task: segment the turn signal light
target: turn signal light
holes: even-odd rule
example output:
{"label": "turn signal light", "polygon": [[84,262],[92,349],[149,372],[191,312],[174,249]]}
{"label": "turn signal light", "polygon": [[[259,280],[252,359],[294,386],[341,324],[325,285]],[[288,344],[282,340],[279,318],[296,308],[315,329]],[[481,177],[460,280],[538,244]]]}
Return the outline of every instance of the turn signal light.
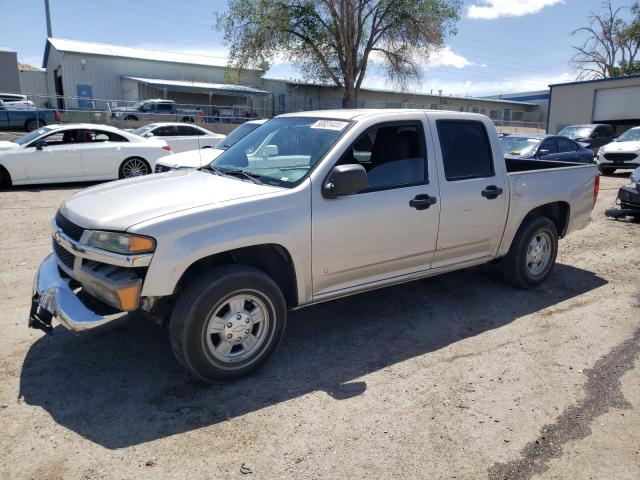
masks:
{"label": "turn signal light", "polygon": [[117,294],[119,299],[121,309],[125,311],[131,311],[136,309],[138,305],[139,292],[140,288],[140,283],[123,288],[117,290]]}

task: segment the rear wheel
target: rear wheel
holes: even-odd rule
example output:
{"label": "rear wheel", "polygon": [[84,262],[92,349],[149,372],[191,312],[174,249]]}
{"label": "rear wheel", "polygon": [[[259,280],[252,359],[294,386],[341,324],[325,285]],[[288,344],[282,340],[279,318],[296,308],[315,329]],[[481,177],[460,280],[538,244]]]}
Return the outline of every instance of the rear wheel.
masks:
{"label": "rear wheel", "polygon": [[263,364],[275,349],[284,333],[286,322],[286,304],[282,293],[275,282],[263,272],[248,266],[231,265],[218,268],[198,278],[181,293],[174,308],[170,325],[170,333],[172,348],[179,362],[197,378],[209,382],[219,382],[233,379],[246,375]]}
{"label": "rear wheel", "polygon": [[151,171],[149,164],[143,159],[138,157],[133,157],[125,160],[122,164],[120,168],[119,176],[121,179],[126,178],[132,178],[149,174]]}
{"label": "rear wheel", "polygon": [[25,131],[30,132],[37,129],[38,128],[45,126],[45,122],[41,120],[37,119],[28,119],[25,123]]}
{"label": "rear wheel", "polygon": [[181,121],[184,123],[194,123],[195,121],[193,117],[183,117]]}
{"label": "rear wheel", "polygon": [[4,167],[0,166],[0,189],[9,188],[12,184],[11,178],[9,173]]}
{"label": "rear wheel", "polygon": [[510,283],[521,288],[532,288],[540,284],[549,276],[555,264],[558,246],[558,234],[555,224],[549,219],[545,217],[533,217],[525,221],[515,236],[508,254],[502,261],[502,269],[506,279]]}
{"label": "rear wheel", "polygon": [[138,121],[138,118],[132,115],[131,115],[124,117],[124,120],[133,121]]}
{"label": "rear wheel", "polygon": [[608,167],[598,166],[598,169],[601,174],[605,175],[609,175],[613,174],[616,170],[616,168]]}

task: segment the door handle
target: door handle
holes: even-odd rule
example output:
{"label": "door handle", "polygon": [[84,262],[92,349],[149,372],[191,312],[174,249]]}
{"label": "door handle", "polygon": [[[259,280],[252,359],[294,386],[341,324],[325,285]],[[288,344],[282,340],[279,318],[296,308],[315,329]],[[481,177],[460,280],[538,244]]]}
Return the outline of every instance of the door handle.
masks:
{"label": "door handle", "polygon": [[418,210],[424,210],[437,203],[437,199],[427,194],[419,194],[409,201],[409,206]]}
{"label": "door handle", "polygon": [[481,193],[482,196],[490,200],[496,198],[503,193],[503,189],[494,185],[490,185],[485,188]]}

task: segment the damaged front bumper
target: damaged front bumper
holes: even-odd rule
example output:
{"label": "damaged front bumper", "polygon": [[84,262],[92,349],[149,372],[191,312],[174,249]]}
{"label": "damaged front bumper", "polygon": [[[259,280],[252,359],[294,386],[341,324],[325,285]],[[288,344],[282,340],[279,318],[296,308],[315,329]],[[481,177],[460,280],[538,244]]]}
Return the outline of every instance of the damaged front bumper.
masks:
{"label": "damaged front bumper", "polygon": [[637,183],[636,187],[628,186],[624,186],[619,189],[617,201],[620,208],[610,208],[605,211],[606,216],[614,218],[622,218],[626,216],[640,217],[640,190]]}
{"label": "damaged front bumper", "polygon": [[125,316],[127,312],[117,310],[111,307],[89,295],[80,288],[71,288],[72,279],[61,273],[55,255],[51,254],[41,264],[34,280],[33,289],[32,304],[28,322],[29,327],[40,329],[50,334],[53,328],[52,323],[54,319],[68,329],[74,331],[81,331],[94,328]]}

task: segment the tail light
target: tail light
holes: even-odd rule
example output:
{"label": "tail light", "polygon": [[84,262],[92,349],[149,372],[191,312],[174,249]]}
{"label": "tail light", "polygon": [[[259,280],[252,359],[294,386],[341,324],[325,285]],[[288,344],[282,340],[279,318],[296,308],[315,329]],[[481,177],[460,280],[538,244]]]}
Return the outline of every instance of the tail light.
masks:
{"label": "tail light", "polygon": [[166,146],[162,146],[162,150],[163,149],[167,151],[171,151],[171,147],[168,145],[164,145]]}
{"label": "tail light", "polygon": [[54,114],[54,120],[57,122],[61,121],[62,119],[61,113],[58,111],[57,110]]}
{"label": "tail light", "polygon": [[592,210],[594,206],[595,207],[599,191],[600,181],[600,175],[601,174],[597,173],[594,180],[593,199],[593,201]]}

